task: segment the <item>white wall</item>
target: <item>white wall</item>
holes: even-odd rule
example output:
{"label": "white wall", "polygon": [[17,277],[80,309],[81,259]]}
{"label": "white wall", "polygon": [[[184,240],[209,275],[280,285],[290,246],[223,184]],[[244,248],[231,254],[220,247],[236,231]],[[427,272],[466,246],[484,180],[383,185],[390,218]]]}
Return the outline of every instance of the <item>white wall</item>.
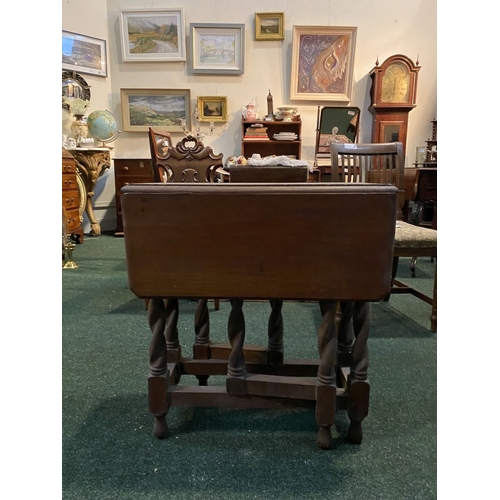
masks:
{"label": "white wall", "polygon": [[[437,53],[436,0],[415,0],[411,3],[398,0],[356,0],[310,0],[306,2],[287,0],[254,0],[247,2],[228,0],[178,0],[173,4],[164,0],[148,2],[133,0],[88,0],[83,4],[74,0],[65,0],[63,7],[63,29],[106,39],[108,43],[108,75],[107,79],[84,75],[92,88],[91,109],[110,109],[122,127],[121,117],[120,88],[182,88],[191,90],[192,110],[196,109],[197,95],[226,95],[228,100],[228,123],[217,126],[212,136],[207,136],[204,142],[225,157],[240,153],[240,140],[241,106],[256,97],[265,112],[268,89],[273,95],[275,108],[281,105],[298,106],[302,119],[302,158],[312,161],[314,152],[317,106],[333,104],[327,101],[290,101],[290,89],[292,30],[294,25],[341,26],[358,26],[355,57],[353,98],[350,104],[361,109],[360,141],[370,141],[372,116],[368,110],[371,79],[368,75],[378,57],[380,63],[392,55],[400,53],[420,62],[417,107],[409,115],[406,165],[410,165],[414,160],[416,146],[424,145],[431,132],[430,120],[437,117]],[[158,8],[184,7],[187,54],[189,58],[189,24],[194,22],[213,23],[245,23],[245,71],[243,75],[188,75],[188,62],[121,62],[119,10],[129,8]],[[281,41],[254,41],[254,24],[255,12],[285,12],[285,39]],[[102,222],[103,229],[114,229],[113,170],[98,182],[95,196],[96,216]],[[149,157],[147,133],[123,132],[114,143],[113,155],[120,157]],[[202,128],[207,131],[207,125],[202,123]],[[184,135],[174,134],[180,140]]]}
{"label": "white wall", "polygon": [[[108,53],[110,52],[106,1],[100,0],[87,0],[83,2],[76,0],[64,0],[62,6],[62,29],[68,31],[106,40]],[[105,172],[96,185],[94,197],[94,212],[97,220],[101,222],[102,230],[113,230],[116,226],[116,218],[114,200],[114,174],[112,169]],[[81,75],[87,82],[90,87],[91,99],[87,115],[92,111],[100,109],[110,109],[111,85],[112,78],[108,55],[108,77],[101,77],[82,73]],[[71,135],[70,127],[72,120],[72,114],[62,108],[62,133]],[[85,233],[90,232],[90,225],[85,214],[83,228]]]}

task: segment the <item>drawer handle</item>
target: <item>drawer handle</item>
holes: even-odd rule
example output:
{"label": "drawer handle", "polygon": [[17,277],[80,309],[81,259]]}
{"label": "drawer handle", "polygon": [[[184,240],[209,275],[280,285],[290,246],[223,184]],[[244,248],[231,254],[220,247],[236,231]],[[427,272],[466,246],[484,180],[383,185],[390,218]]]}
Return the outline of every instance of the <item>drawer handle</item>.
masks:
{"label": "drawer handle", "polygon": [[144,162],[142,161],[141,160],[139,164],[140,168],[144,168]]}
{"label": "drawer handle", "polygon": [[74,198],[68,198],[67,197],[66,202],[68,205],[74,203]]}
{"label": "drawer handle", "polygon": [[73,183],[73,181],[71,180],[66,180],[65,183],[66,186],[71,186]]}
{"label": "drawer handle", "polygon": [[63,170],[68,171],[72,170],[71,169],[71,165],[63,165]]}
{"label": "drawer handle", "polygon": [[129,182],[124,182],[124,185],[129,185]]}
{"label": "drawer handle", "polygon": [[123,166],[123,171],[129,171],[129,167],[125,166],[124,168]]}

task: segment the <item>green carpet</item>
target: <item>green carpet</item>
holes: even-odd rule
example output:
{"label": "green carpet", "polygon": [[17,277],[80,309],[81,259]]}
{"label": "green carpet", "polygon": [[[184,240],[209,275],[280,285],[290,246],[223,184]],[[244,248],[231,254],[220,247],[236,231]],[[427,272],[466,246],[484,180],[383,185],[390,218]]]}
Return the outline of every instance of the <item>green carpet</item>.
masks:
{"label": "green carpet", "polygon": [[[430,306],[410,295],[391,296],[390,302],[373,304],[373,322],[369,341],[371,394],[369,415],[363,422],[364,439],[361,445],[347,444],[345,437],[349,422],[346,412],[337,412],[335,449],[323,451],[317,447],[314,411],[307,409],[258,410],[199,408],[171,408],[167,417],[171,434],[167,440],[157,440],[152,433],[153,420],[148,410],[147,391],[149,329],[143,301],[135,297],[128,289],[123,239],[105,234],[97,238],[86,237],[84,244],[76,247],[73,255],[79,269],[62,271],[62,394],[62,456],[63,498],[68,500],[217,499],[281,499],[404,500],[433,499],[437,497],[436,414],[436,335],[430,332]],[[316,331],[320,318],[319,308],[315,303],[284,303],[285,353],[287,358],[317,357]],[[270,307],[267,302],[249,302],[244,305],[246,324],[246,342],[263,344]],[[430,293],[434,268],[429,259],[419,259],[416,278],[410,278],[409,259],[401,259],[397,277],[416,284],[422,291]],[[195,301],[181,301],[179,333],[184,354],[191,355]],[[229,304],[223,301],[218,312],[210,301],[211,339],[225,342]],[[208,383],[223,383],[222,376]]]}

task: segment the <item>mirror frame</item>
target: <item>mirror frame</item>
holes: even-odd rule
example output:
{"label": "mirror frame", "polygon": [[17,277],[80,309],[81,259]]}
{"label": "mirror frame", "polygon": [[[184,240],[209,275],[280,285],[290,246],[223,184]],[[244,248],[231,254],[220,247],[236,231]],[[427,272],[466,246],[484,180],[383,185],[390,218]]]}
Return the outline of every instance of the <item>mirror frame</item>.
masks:
{"label": "mirror frame", "polygon": [[[71,71],[66,71],[62,70],[62,83],[66,80],[74,80],[82,89],[82,94],[83,92],[82,99],[85,100],[90,101],[91,96],[90,87],[82,76],[75,71],[69,72]],[[62,106],[65,109],[69,110],[69,105],[63,101]]]}

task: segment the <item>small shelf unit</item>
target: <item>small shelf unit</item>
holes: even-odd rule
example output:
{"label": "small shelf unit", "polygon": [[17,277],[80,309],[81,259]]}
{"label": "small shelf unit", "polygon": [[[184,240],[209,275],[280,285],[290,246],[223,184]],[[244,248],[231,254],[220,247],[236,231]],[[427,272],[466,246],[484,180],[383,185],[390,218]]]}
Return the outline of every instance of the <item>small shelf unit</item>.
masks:
{"label": "small shelf unit", "polygon": [[[279,156],[284,155],[299,159],[301,158],[301,128],[302,124],[301,121],[258,121],[260,120],[250,121],[242,120],[242,154],[245,158],[249,158],[254,154],[259,154],[263,157],[273,155]],[[269,139],[264,140],[256,139],[244,139],[248,129],[255,125],[260,125],[267,128],[267,135]],[[297,140],[277,140],[273,138],[276,133],[285,132],[297,134]]]}

